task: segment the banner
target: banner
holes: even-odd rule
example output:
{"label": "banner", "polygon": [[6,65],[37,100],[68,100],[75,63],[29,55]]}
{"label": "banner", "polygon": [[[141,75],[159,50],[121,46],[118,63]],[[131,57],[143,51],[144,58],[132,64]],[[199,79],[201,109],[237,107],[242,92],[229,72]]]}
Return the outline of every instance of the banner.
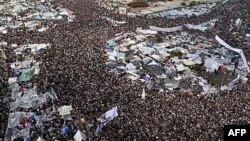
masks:
{"label": "banner", "polygon": [[161,28],[153,26],[150,26],[150,29],[154,31],[167,32],[174,32],[182,30],[182,26],[178,26],[169,28]]}
{"label": "banner", "polygon": [[225,42],[219,37],[216,35],[215,39],[222,45],[227,48],[236,52],[240,54],[242,59],[243,59],[244,65],[244,66],[248,71],[249,73],[250,71],[250,70],[245,56],[242,50],[243,49],[239,49],[231,47],[230,45]]}
{"label": "banner", "polygon": [[143,30],[142,28],[138,28],[137,27],[136,32],[140,34],[145,34],[143,35],[148,34],[157,34],[157,31],[151,30],[152,29],[148,30]]}
{"label": "banner", "polygon": [[58,109],[58,110],[60,113],[60,115],[65,116],[66,115],[70,115],[71,113],[70,112],[72,109],[73,111],[72,106],[63,106]]}
{"label": "banner", "polygon": [[217,19],[216,19],[203,23],[199,24],[199,25],[185,24],[186,27],[190,29],[192,29],[199,30],[204,32],[205,30],[212,29],[217,21]]}

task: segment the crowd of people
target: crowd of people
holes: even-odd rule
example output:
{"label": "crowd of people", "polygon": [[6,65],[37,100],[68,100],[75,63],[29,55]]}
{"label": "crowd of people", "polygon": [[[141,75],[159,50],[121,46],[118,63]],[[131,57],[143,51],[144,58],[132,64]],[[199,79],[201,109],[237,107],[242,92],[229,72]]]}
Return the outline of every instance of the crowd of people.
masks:
{"label": "crowd of people", "polygon": [[[35,78],[34,83],[37,83],[39,92],[44,93],[53,89],[57,93],[58,99],[53,101],[56,109],[63,105],[72,105],[73,110],[71,112],[73,120],[65,122],[59,118],[43,123],[42,127],[31,128],[30,135],[32,139],[36,139],[40,136],[46,140],[55,140],[66,141],[73,140],[76,129],[85,130],[88,140],[132,140],[136,141],[149,140],[223,140],[223,125],[228,124],[250,124],[249,112],[250,84],[243,84],[231,91],[227,91],[221,92],[212,96],[208,95],[204,95],[188,96],[178,91],[166,92],[159,92],[155,90],[146,91],[147,95],[145,100],[141,100],[143,85],[133,83],[123,77],[118,77],[109,70],[105,64],[105,42],[117,33],[131,31],[138,27],[146,28],[151,25],[162,27],[172,27],[188,23],[197,24],[217,18],[219,19],[214,30],[203,32],[193,30],[188,32],[212,38],[218,34],[231,45],[240,48],[244,46],[243,42],[235,37],[229,30],[231,19],[236,19],[239,13],[238,11],[244,8],[250,2],[247,0],[231,0],[227,3],[209,13],[199,16],[194,16],[188,19],[184,17],[173,20],[167,20],[163,18],[131,17],[114,13],[101,7],[93,0],[76,0],[72,1],[64,0],[54,0],[74,12],[76,16],[76,20],[71,23],[64,21],[54,21],[55,27],[50,29],[43,33],[39,33],[34,31],[20,32],[12,31],[4,35],[0,35],[0,39],[10,44],[14,43],[18,44],[35,43],[50,43],[52,47],[41,51],[40,56],[35,59],[41,62],[40,66],[41,70],[39,76]],[[13,49],[9,48],[3,48],[7,58],[1,62],[0,71],[0,96],[3,97],[8,94],[8,79],[12,74],[8,64],[16,60]],[[114,106],[118,106],[118,112],[119,116],[105,126],[97,136],[94,134],[98,123],[96,119]],[[9,113],[9,107],[8,103],[1,103],[0,110],[0,138],[4,139]],[[118,26],[114,26],[108,21],[101,19],[100,16],[106,16],[118,20],[126,21],[128,23]],[[71,128],[71,132],[65,135],[60,134],[61,128],[66,125]],[[28,110],[41,112],[52,103],[48,103],[38,108]],[[246,54],[250,53],[249,48],[242,48]],[[60,117],[57,111],[53,116]],[[80,122],[79,119],[85,119]]]}

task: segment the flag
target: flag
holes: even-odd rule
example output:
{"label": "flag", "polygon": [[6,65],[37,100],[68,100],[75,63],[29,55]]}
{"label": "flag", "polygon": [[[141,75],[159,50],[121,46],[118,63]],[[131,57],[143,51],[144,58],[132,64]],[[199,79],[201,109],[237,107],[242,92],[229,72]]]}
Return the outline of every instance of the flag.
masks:
{"label": "flag", "polygon": [[153,86],[153,81],[150,77],[150,80],[146,81],[145,84],[148,89],[151,90]]}
{"label": "flag", "polygon": [[115,107],[114,107],[110,110],[108,111],[99,118],[97,120],[101,122],[101,124],[107,125],[106,124],[111,121],[116,117],[118,116],[117,110],[117,106]]}
{"label": "flag", "polygon": [[114,107],[110,110],[105,113],[106,114],[101,115],[101,117],[97,119],[97,120],[101,123],[97,125],[97,128],[95,132],[96,137],[101,130],[107,123],[111,121],[116,117],[118,116],[117,110],[117,106],[115,107]]}
{"label": "flag", "polygon": [[32,141],[30,137],[29,136],[25,138],[24,141]]}
{"label": "flag", "polygon": [[69,134],[67,133],[71,130],[67,127],[65,127],[61,129],[61,133],[64,134]]}
{"label": "flag", "polygon": [[95,132],[95,135],[96,137],[101,130],[100,124],[99,126],[98,124]]}

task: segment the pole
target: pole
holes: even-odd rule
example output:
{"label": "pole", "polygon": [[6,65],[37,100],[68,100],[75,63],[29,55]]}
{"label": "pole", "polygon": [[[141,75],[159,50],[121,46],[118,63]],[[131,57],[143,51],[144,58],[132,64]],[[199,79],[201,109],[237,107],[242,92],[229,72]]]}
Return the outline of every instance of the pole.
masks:
{"label": "pole", "polygon": [[221,87],[223,83],[225,78],[225,72],[223,78],[223,79],[221,83]]}

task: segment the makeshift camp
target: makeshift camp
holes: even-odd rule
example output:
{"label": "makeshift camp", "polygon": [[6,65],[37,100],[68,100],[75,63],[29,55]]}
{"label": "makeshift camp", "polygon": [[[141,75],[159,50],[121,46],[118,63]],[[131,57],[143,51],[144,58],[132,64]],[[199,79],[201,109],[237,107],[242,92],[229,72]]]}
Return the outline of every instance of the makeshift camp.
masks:
{"label": "makeshift camp", "polygon": [[[73,17],[73,12],[68,9],[54,5],[53,4],[52,0],[46,1],[46,2],[42,0],[40,1],[24,1],[19,0],[17,1],[5,1],[1,2],[0,9],[1,11],[0,22],[2,26],[0,28],[0,33],[6,34],[9,30],[23,31],[26,30],[38,30],[38,26],[42,25],[42,20],[52,20],[56,20],[63,19],[62,15],[63,16],[66,16],[69,22],[71,22],[76,19],[74,15]],[[49,26],[52,27],[54,26]]]}
{"label": "makeshift camp", "polygon": [[[248,68],[246,60],[242,50],[235,49],[226,44],[216,36],[218,42],[228,47],[224,49],[218,46],[217,43],[211,42],[211,40],[201,36],[197,37],[189,33],[183,34],[174,31],[182,30],[182,26],[170,28],[160,28],[152,26],[151,25],[150,30],[139,28],[137,28],[135,32],[118,34],[112,39],[107,42],[107,65],[119,75],[125,73],[128,79],[144,83],[147,89],[158,89],[162,91],[165,89],[171,89],[173,90],[178,87],[187,91],[187,88],[182,86],[180,82],[184,82],[188,79],[194,80],[201,76],[205,77],[203,72],[207,72],[212,75],[218,72],[232,73],[235,67],[232,62],[232,55],[231,50],[240,54],[243,60],[243,65],[238,66],[241,68]],[[198,79],[199,81],[193,84],[188,88],[195,89],[195,92],[209,93],[216,92],[211,85],[207,83],[205,84],[201,83],[201,79]],[[204,30],[208,29],[205,23],[197,26]],[[221,81],[212,81],[214,86],[215,85],[221,86]],[[167,36],[160,34],[162,32],[169,32]],[[142,99],[146,99],[143,91],[142,95]],[[163,39],[158,41],[153,39],[159,38]],[[173,81],[171,84],[167,83],[169,80]],[[231,78],[228,80],[222,82],[228,82]],[[215,22],[216,20],[207,22]],[[120,65],[110,65],[113,64],[119,64]]]}

